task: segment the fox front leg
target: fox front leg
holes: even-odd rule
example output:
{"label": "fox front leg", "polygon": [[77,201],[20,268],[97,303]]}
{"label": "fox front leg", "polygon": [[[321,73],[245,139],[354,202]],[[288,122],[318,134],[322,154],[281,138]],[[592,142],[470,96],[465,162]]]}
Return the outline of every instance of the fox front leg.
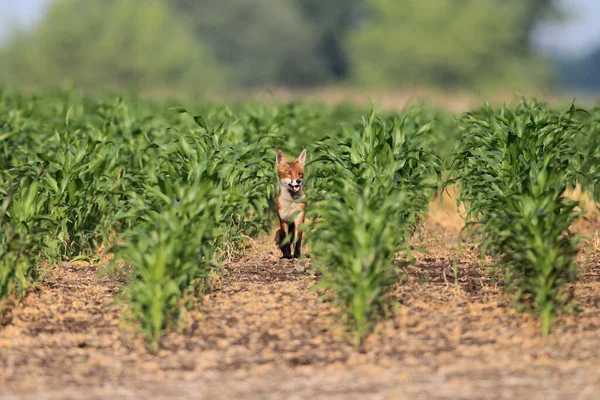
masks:
{"label": "fox front leg", "polygon": [[296,217],[294,222],[295,230],[295,235],[294,254],[293,258],[300,258],[301,256],[301,250],[303,234],[303,231],[299,229],[299,226],[304,223],[304,213],[302,212],[301,214]]}
{"label": "fox front leg", "polygon": [[297,236],[294,248],[294,258],[300,258],[301,256],[301,249],[303,233],[302,231],[298,231],[297,234]]}
{"label": "fox front leg", "polygon": [[291,242],[289,239],[286,244],[285,242],[289,234],[289,227],[288,222],[280,221],[280,229],[278,232],[278,243],[280,248],[282,252],[282,258],[288,259],[292,258],[291,246]]}

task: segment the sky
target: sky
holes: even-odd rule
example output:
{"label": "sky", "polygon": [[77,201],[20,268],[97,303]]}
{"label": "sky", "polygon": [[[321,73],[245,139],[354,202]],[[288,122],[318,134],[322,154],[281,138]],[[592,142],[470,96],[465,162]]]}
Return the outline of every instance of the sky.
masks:
{"label": "sky", "polygon": [[[543,54],[564,57],[580,57],[588,54],[600,47],[600,0],[557,0],[559,4],[570,6],[569,17],[567,22],[547,24],[539,28],[534,36],[533,41]],[[44,6],[52,0],[0,0],[0,40],[5,39],[13,27],[29,27],[43,15]]]}
{"label": "sky", "polygon": [[538,29],[534,37],[534,41],[541,51],[547,54],[568,57],[579,57],[587,55],[600,47],[600,0],[560,0],[556,1],[567,11],[567,18],[565,22],[559,23],[546,24]]}
{"label": "sky", "polygon": [[4,39],[14,27],[30,26],[43,15],[44,6],[51,0],[0,0],[0,39]]}

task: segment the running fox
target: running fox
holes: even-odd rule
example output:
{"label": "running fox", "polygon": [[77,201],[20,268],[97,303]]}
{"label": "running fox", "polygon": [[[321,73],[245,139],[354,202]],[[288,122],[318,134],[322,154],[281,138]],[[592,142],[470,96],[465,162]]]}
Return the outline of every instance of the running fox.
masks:
{"label": "running fox", "polygon": [[[280,183],[276,204],[276,208],[280,222],[280,228],[277,232],[276,237],[276,242],[283,254],[281,258],[292,259],[292,244],[294,244],[294,249],[293,258],[299,258],[301,254],[301,247],[303,232],[297,228],[304,222],[305,214],[305,197],[303,189],[303,183],[304,167],[306,156],[306,151],[304,148],[299,156],[290,163],[282,150],[277,150],[276,161]],[[284,244],[285,239],[290,235],[290,240]]]}

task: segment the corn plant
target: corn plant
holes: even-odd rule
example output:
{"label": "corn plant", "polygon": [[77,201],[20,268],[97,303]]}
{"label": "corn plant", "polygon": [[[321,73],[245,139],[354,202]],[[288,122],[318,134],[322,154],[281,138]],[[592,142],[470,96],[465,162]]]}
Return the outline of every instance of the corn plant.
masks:
{"label": "corn plant", "polygon": [[115,220],[120,221],[128,228],[117,238],[121,244],[115,249],[117,256],[133,266],[133,277],[127,298],[135,319],[139,322],[150,346],[155,348],[163,332],[172,326],[182,306],[181,302],[185,292],[191,290],[201,295],[207,290],[206,278],[220,256],[235,254],[247,235],[254,235],[270,228],[270,221],[264,215],[270,206],[268,198],[274,194],[271,173],[272,158],[268,135],[251,143],[231,143],[228,134],[236,126],[222,124],[212,129],[203,117],[194,116],[197,126],[183,132],[172,129],[146,143],[146,148],[156,152],[156,156],[147,160],[148,165],[141,165],[138,172],[139,177],[124,194],[121,212],[115,214]]}
{"label": "corn plant", "polygon": [[504,107],[497,113],[487,105],[479,114],[466,114],[458,124],[463,133],[451,172],[453,177],[447,184],[457,183],[461,192],[456,202],[465,205],[468,233],[481,243],[482,254],[487,252],[494,257],[495,270],[501,272],[507,287],[515,290],[516,298],[520,304],[540,314],[543,335],[548,335],[557,312],[570,300],[569,284],[575,280],[574,261],[578,247],[578,238],[570,235],[568,229],[580,216],[577,202],[565,198],[565,189],[576,180],[577,172],[573,165],[581,157],[575,144],[581,133],[574,106],[563,114],[554,114],[545,106],[533,101],[520,104],[514,112]]}
{"label": "corn plant", "polygon": [[440,163],[437,157],[418,146],[419,137],[432,129],[432,124],[423,125],[413,130],[404,129],[405,121],[396,121],[388,126],[371,112],[358,130],[345,129],[345,140],[332,140],[318,143],[310,165],[313,186],[309,192],[311,218],[315,220],[314,229],[308,236],[315,263],[322,270],[323,276],[320,286],[331,289],[345,313],[348,322],[355,334],[355,344],[359,344],[373,327],[373,322],[387,310],[391,286],[395,281],[395,254],[401,250],[409,250],[408,240],[420,215],[427,209],[430,198],[437,185]]}
{"label": "corn plant", "polygon": [[174,198],[162,193],[154,193],[164,204],[157,210],[147,210],[140,216],[141,220],[135,228],[125,231],[120,237],[123,243],[117,246],[115,253],[117,257],[134,266],[132,283],[127,289],[127,298],[134,319],[139,322],[151,348],[156,348],[158,341],[165,329],[173,325],[182,306],[181,300],[185,292],[194,284],[200,293],[214,263],[212,242],[218,234],[221,218],[219,190],[209,182],[201,179],[192,185],[175,187]]}
{"label": "corn plant", "polygon": [[[15,231],[15,227],[4,220],[5,215],[0,215],[0,301],[14,292],[21,294],[30,287],[35,278],[34,274],[37,257],[33,255],[28,255],[27,252],[32,250],[31,241],[31,236],[23,235]],[[6,211],[5,209],[8,204],[5,201],[2,212]],[[2,307],[0,302],[0,316],[2,312]]]}
{"label": "corn plant", "polygon": [[590,112],[584,120],[584,130],[586,137],[582,140],[578,140],[579,149],[584,156],[581,162],[580,169],[581,175],[579,180],[583,189],[592,193],[596,202],[600,203],[600,107],[597,107],[590,111]]}
{"label": "corn plant", "polygon": [[44,230],[44,220],[41,211],[46,200],[43,195],[39,193],[37,183],[26,179],[13,184],[10,178],[3,174],[2,182],[6,184],[0,191],[4,198],[0,206],[0,300],[16,291],[21,296],[36,280],[38,273],[40,254]]}
{"label": "corn plant", "polygon": [[[209,159],[208,171],[213,181],[219,183],[223,190],[223,206],[224,223],[228,228],[220,244],[222,248],[225,243],[236,248],[244,241],[243,237],[255,235],[270,230],[275,193],[275,183],[272,171],[275,148],[274,142],[276,135],[264,131],[260,136],[253,139],[242,136],[237,136],[238,130],[237,120],[232,120],[226,124],[222,122],[217,127],[210,126],[204,118],[194,116],[198,128],[185,133],[177,133],[173,149],[173,156],[165,164],[173,163],[175,169],[173,173],[184,178],[191,176],[187,168]],[[183,109],[179,109],[183,114],[188,112]]]}
{"label": "corn plant", "polygon": [[[131,311],[153,347],[176,320],[185,291],[205,292],[206,274],[220,262],[238,256],[249,238],[268,231],[273,225],[276,178],[273,161],[277,147],[293,152],[309,146],[309,207],[315,230],[308,235],[316,267],[323,269],[323,285],[333,290],[360,342],[371,329],[375,320],[387,310],[398,250],[411,250],[408,241],[437,186],[441,163],[433,153],[446,155],[458,132],[448,115],[421,106],[379,119],[372,113],[361,121],[356,109],[292,103],[286,104],[253,102],[231,105],[191,102],[195,115],[182,108],[169,109],[165,103],[118,98],[84,98],[73,90],[29,96],[0,89],[0,299],[12,293],[22,293],[36,281],[40,260],[56,261],[92,255],[99,246],[114,247],[116,254],[134,268],[130,284],[125,290]],[[532,241],[514,250],[489,238],[484,246],[504,262],[507,281],[523,292],[520,298],[542,310],[563,303],[564,282],[571,282],[571,261],[576,242],[563,233],[577,215],[576,204],[563,200],[561,182],[591,188],[598,182],[597,109],[585,120],[575,109],[560,115],[536,105],[522,105],[512,112],[489,113],[486,109],[462,120],[460,126],[464,134],[453,174],[463,189],[462,200],[471,205],[470,227],[490,226],[476,232],[482,237],[492,233],[492,221],[503,220],[502,232],[514,229],[505,221],[522,220],[520,238]],[[583,121],[587,140],[571,147],[579,119]],[[512,259],[500,257],[507,252],[515,254]]]}

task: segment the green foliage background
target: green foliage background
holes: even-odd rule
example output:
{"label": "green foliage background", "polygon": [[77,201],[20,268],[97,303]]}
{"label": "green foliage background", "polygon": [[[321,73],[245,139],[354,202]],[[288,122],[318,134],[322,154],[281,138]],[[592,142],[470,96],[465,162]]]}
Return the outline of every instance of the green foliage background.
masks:
{"label": "green foliage background", "polygon": [[425,2],[417,0],[366,0],[372,14],[370,20],[351,33],[348,39],[352,69],[352,79],[361,84],[381,86],[390,85],[398,86],[408,83],[424,85],[471,87],[475,86],[502,85],[508,82],[522,87],[526,80],[534,84],[543,84],[548,79],[547,68],[533,57],[511,49],[517,39],[516,33],[523,24],[526,16],[524,2],[520,4],[490,0],[469,1],[457,0],[433,0]]}
{"label": "green foliage background", "polygon": [[47,15],[33,31],[17,34],[10,43],[1,60],[9,81],[30,85],[52,85],[66,80],[91,89],[122,88],[140,89],[148,85],[184,89],[189,81],[198,87],[215,86],[221,82],[223,76],[212,54],[193,33],[191,27],[178,22],[176,12],[166,2],[158,0],[98,1],[56,1],[49,9]]}
{"label": "green foliage background", "polygon": [[471,88],[511,85],[511,89],[521,89],[548,84],[551,75],[548,66],[533,54],[529,46],[529,36],[536,23],[549,15],[552,3],[548,0],[497,1],[493,0],[280,0],[172,0],[55,0],[50,2],[45,16],[33,29],[17,32],[0,47],[0,83],[27,86],[56,86],[68,81],[88,89],[126,88],[136,90],[165,89],[197,93],[212,89],[269,86],[303,87],[326,84],[356,84],[385,87],[414,86],[455,86]]}

